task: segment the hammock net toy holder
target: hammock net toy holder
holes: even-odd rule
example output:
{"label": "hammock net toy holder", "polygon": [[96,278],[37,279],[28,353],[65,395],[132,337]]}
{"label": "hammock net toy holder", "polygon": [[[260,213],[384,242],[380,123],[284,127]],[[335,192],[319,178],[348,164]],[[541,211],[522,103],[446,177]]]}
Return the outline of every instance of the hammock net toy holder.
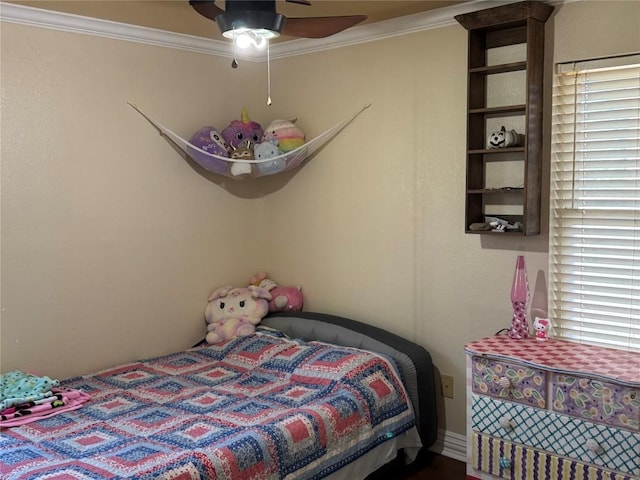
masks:
{"label": "hammock net toy holder", "polygon": [[[306,159],[310,157],[339,133],[358,116],[372,104],[365,104],[361,109],[294,150],[270,158],[257,160],[237,160],[209,153],[192,144],[144,113],[134,104],[126,102],[158,130],[160,135],[183,151],[196,163],[208,171],[236,180],[244,180],[266,176],[284,172],[300,167]],[[250,174],[236,175],[231,174],[233,163],[253,164]]]}

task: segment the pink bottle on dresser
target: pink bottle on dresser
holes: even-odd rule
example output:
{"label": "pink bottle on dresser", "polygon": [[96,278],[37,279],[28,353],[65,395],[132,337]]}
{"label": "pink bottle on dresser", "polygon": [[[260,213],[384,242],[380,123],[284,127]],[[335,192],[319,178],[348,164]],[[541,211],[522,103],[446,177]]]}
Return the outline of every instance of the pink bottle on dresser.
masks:
{"label": "pink bottle on dresser", "polygon": [[513,307],[513,316],[510,330],[509,331],[509,337],[515,339],[526,339],[531,337],[529,326],[526,314],[526,309],[529,298],[529,289],[524,257],[520,254],[517,258],[516,267],[511,292],[511,299]]}

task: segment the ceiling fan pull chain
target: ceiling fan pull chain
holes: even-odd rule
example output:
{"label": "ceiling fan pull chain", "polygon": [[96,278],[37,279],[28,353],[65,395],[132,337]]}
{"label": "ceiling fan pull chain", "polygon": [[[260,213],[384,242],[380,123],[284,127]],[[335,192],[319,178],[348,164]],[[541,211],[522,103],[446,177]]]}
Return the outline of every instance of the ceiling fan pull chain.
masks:
{"label": "ceiling fan pull chain", "polygon": [[236,57],[236,39],[235,26],[233,29],[232,54],[232,58],[233,57],[231,65],[231,67],[235,69],[238,67],[238,63]]}
{"label": "ceiling fan pull chain", "polygon": [[267,86],[268,94],[267,103],[266,101],[267,106],[271,106],[272,105],[271,94],[271,83],[270,62],[270,43],[267,39],[267,46],[266,44],[267,52]]}

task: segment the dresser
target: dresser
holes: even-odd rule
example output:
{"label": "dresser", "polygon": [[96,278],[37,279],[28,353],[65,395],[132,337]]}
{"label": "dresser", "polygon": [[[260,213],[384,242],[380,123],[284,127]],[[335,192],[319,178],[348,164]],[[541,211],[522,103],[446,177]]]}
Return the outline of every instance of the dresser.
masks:
{"label": "dresser", "polygon": [[465,347],[467,358],[467,478],[486,479],[503,478],[517,480],[640,480],[640,354],[552,339],[541,341],[534,339],[517,340],[500,335],[468,343]]}

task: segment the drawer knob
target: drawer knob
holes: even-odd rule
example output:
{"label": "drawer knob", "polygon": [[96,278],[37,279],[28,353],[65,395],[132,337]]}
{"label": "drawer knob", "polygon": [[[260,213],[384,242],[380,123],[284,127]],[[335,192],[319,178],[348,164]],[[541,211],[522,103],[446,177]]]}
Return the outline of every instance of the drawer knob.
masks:
{"label": "drawer knob", "polygon": [[592,439],[588,439],[585,444],[585,448],[590,452],[595,454],[599,454],[602,453],[602,449],[596,440]]}
{"label": "drawer knob", "polygon": [[511,387],[511,381],[508,377],[504,376],[502,377],[500,377],[498,382],[501,387],[505,389],[510,389]]}
{"label": "drawer knob", "polygon": [[499,422],[500,426],[506,430],[510,430],[514,427],[509,416],[504,416],[499,419]]}

